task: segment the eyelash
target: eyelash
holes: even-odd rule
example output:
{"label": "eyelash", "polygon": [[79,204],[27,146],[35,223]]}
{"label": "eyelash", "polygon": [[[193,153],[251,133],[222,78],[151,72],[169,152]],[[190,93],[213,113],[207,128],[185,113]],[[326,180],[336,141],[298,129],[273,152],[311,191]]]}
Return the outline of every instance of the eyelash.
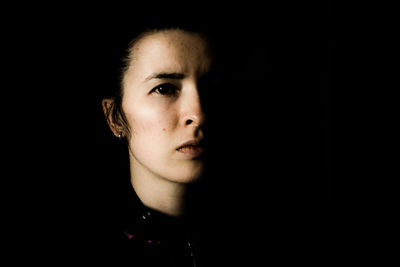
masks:
{"label": "eyelash", "polygon": [[[161,84],[153,88],[150,92],[150,93],[154,93],[162,95],[168,95],[172,96],[177,94],[178,88],[172,84],[168,83],[163,83],[165,84]],[[163,88],[168,90],[168,92],[161,92],[160,89],[164,89]]]}

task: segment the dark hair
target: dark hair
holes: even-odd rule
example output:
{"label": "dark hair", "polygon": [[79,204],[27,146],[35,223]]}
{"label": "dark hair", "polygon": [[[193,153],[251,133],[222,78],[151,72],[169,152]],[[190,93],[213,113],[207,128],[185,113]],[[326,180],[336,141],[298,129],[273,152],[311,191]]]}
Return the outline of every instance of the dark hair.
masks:
{"label": "dark hair", "polygon": [[214,44],[210,28],[203,25],[186,23],[186,24],[179,23],[159,24],[155,23],[146,27],[137,27],[131,31],[133,33],[127,36],[130,40],[124,39],[125,46],[120,48],[118,54],[118,58],[119,60],[116,74],[115,75],[116,81],[112,84],[116,85],[109,90],[103,98],[109,98],[113,99],[112,103],[108,110],[106,115],[107,119],[111,119],[114,123],[121,127],[123,133],[128,134],[130,130],[127,120],[122,108],[123,88],[122,81],[131,61],[132,48],[142,39],[146,36],[155,33],[168,30],[181,30],[185,32],[200,34],[206,41],[210,47],[210,52],[214,50]]}

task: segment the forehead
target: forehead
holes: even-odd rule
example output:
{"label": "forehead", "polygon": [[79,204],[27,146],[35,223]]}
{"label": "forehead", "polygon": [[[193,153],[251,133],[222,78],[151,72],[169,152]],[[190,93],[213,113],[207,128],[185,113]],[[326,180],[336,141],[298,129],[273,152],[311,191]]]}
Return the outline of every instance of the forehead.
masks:
{"label": "forehead", "polygon": [[198,34],[185,32],[180,30],[167,30],[146,35],[136,43],[131,51],[131,58],[129,70],[138,78],[142,77],[154,72],[177,72],[187,74],[200,74],[208,71],[212,61],[209,51],[209,47],[205,38]]}

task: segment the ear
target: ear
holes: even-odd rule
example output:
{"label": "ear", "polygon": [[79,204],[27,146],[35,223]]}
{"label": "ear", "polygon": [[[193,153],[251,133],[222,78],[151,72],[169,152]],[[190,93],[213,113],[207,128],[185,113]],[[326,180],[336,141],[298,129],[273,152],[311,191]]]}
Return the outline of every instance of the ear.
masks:
{"label": "ear", "polygon": [[114,103],[114,99],[110,98],[106,98],[102,100],[102,104],[103,112],[106,118],[108,124],[110,128],[114,135],[118,137],[121,133],[121,129],[120,128],[116,123],[113,118],[113,111],[114,113],[113,107]]}

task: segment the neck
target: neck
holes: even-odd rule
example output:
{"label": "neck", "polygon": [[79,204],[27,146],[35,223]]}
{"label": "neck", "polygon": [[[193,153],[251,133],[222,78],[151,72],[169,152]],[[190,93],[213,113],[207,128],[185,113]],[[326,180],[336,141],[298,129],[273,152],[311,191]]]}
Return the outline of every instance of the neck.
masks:
{"label": "neck", "polygon": [[185,210],[186,194],[188,185],[171,181],[150,172],[147,169],[136,166],[131,166],[131,182],[134,189],[139,198],[144,205],[167,215],[177,217],[183,217]]}

